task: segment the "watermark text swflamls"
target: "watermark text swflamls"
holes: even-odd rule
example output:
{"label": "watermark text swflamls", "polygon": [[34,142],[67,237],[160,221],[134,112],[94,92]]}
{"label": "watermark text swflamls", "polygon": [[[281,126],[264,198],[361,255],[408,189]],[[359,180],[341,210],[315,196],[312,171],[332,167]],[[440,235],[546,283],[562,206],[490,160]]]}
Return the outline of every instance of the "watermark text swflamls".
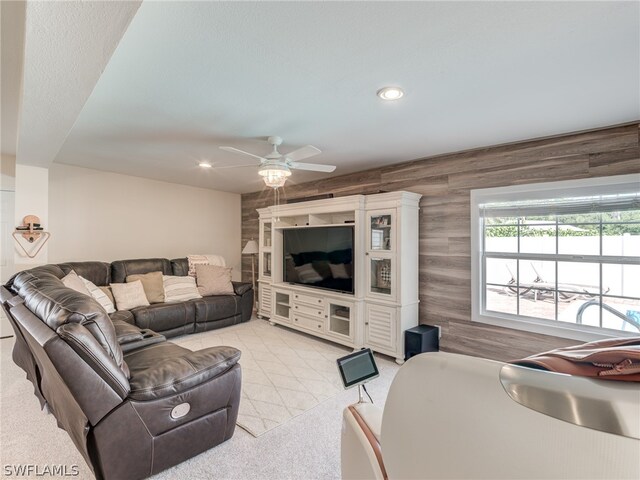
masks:
{"label": "watermark text swflamls", "polygon": [[26,477],[30,476],[45,477],[77,477],[79,474],[79,465],[46,464],[42,465],[36,464],[5,464],[3,467],[3,473],[5,477]]}

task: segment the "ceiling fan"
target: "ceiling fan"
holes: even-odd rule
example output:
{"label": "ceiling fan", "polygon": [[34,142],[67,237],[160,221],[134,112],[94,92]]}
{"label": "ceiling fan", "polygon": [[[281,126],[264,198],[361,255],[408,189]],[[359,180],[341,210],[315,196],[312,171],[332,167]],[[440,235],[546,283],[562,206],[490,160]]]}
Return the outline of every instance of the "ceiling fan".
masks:
{"label": "ceiling fan", "polygon": [[278,147],[283,143],[282,137],[270,136],[267,140],[273,147],[273,151],[263,157],[233,147],[223,146],[219,147],[228,152],[246,155],[254,158],[260,160],[258,173],[262,176],[266,185],[274,189],[285,185],[286,180],[291,174],[291,169],[305,170],[310,171],[325,172],[329,173],[335,170],[336,166],[307,163],[302,163],[299,161],[319,154],[322,151],[311,145],[305,146],[287,154],[282,154],[278,151]]}

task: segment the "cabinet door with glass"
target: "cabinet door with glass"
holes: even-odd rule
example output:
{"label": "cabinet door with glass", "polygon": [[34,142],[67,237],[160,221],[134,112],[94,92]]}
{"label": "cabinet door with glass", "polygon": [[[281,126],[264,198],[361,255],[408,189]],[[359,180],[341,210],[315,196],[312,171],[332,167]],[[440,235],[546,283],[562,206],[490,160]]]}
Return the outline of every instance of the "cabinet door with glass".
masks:
{"label": "cabinet door with glass", "polygon": [[272,299],[272,315],[271,319],[289,323],[291,322],[291,294],[287,291],[281,291],[274,288]]}
{"label": "cabinet door with glass", "polygon": [[396,242],[395,209],[387,210],[376,210],[368,212],[366,221],[367,229],[367,251],[382,252],[394,252],[396,249]]}
{"label": "cabinet door with glass", "polygon": [[355,313],[354,304],[350,302],[346,302],[338,300],[327,299],[326,316],[326,333],[339,339],[353,341],[355,332]]}
{"label": "cabinet door with glass", "polygon": [[395,255],[397,238],[396,233],[395,209],[377,210],[367,212],[366,223],[367,229],[366,274],[366,296],[388,300],[394,300],[396,289]]}
{"label": "cabinet door with glass", "polygon": [[260,245],[259,249],[260,253],[259,270],[259,278],[264,278],[269,279],[271,276],[272,263],[271,258],[272,247],[271,249],[272,235],[272,225],[271,221],[264,221],[260,221],[260,232],[259,237]]}

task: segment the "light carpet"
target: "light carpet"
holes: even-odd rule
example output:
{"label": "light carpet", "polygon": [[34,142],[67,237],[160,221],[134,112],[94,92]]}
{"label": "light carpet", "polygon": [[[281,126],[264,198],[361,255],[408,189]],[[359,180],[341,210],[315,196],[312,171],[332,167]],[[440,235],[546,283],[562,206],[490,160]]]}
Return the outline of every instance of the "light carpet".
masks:
{"label": "light carpet", "polygon": [[265,321],[255,321],[248,323],[202,333],[196,337],[188,336],[179,339],[174,342],[192,350],[222,345],[238,348],[242,353],[240,362],[242,369],[242,393],[237,424],[256,437],[315,407],[321,402],[339,393],[343,388],[336,365],[336,359],[349,353],[352,349],[329,343],[280,327],[271,326]]}
{"label": "light carpet", "polygon": [[[234,436],[228,441],[155,476],[153,480],[170,480],[178,478],[217,480],[316,480],[340,479],[340,439],[343,408],[357,401],[357,391],[353,389],[339,392],[315,407],[256,438],[242,429],[236,429]],[[78,478],[91,479],[93,475],[67,434],[57,427],[54,416],[41,412],[31,384],[25,377],[24,372],[11,361],[13,338],[0,340],[0,462],[3,466],[21,464],[79,466]],[[375,354],[381,376],[368,383],[368,388],[377,406],[383,406],[392,380],[399,368],[390,357]],[[196,334],[178,339],[185,342],[207,337],[213,333],[243,329],[253,330],[256,325],[276,329],[263,320],[254,320],[240,325],[206,333]],[[321,344],[327,343],[296,332],[289,333]]]}

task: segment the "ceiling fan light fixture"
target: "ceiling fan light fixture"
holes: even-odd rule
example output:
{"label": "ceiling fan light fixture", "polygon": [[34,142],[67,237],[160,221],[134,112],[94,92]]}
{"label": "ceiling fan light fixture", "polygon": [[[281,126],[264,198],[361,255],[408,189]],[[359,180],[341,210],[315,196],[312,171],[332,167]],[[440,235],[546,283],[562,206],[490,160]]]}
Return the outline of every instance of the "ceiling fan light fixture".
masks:
{"label": "ceiling fan light fixture", "polygon": [[278,164],[266,164],[260,167],[258,173],[262,176],[266,186],[272,188],[276,188],[283,187],[287,179],[292,173],[286,165]]}
{"label": "ceiling fan light fixture", "polygon": [[387,101],[391,101],[400,99],[404,96],[404,92],[400,87],[390,86],[381,88],[381,89],[377,91],[377,96],[381,99]]}
{"label": "ceiling fan light fixture", "polygon": [[206,168],[212,168],[212,165],[210,163],[203,161],[202,161],[198,163],[199,167]]}

